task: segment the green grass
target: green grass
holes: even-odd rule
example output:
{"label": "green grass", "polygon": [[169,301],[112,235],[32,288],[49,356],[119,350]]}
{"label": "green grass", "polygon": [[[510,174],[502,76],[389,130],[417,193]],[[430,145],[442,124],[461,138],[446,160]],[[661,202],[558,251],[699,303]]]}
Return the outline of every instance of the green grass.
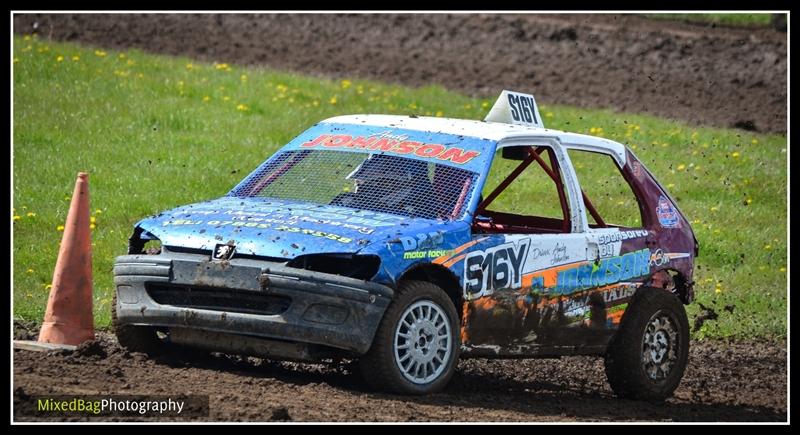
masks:
{"label": "green grass", "polygon": [[[64,223],[77,171],[90,172],[91,209],[97,223],[93,233],[94,310],[98,327],[108,326],[113,283],[112,268],[114,256],[125,253],[133,223],[146,216],[178,205],[219,197],[290,139],[322,118],[349,113],[382,113],[432,115],[481,120],[493,101],[473,99],[434,86],[414,89],[360,80],[325,80],[263,70],[203,64],[185,59],[147,55],[137,51],[115,52],[15,37],[14,43],[13,174],[13,273],[15,318],[41,321],[62,233],[56,228]],[[785,136],[753,134],[735,130],[696,128],[654,117],[545,105],[540,110],[548,127],[595,134],[629,144],[679,202],[695,228],[702,247],[696,274],[698,301],[715,306],[721,317],[695,333],[695,337],[786,337],[787,242],[787,142]],[[698,304],[689,305],[690,318],[698,312]],[[731,314],[721,308],[732,303],[736,307]],[[525,210],[537,210],[532,203]]]}
{"label": "green grass", "polygon": [[644,14],[649,18],[665,20],[682,21],[730,26],[743,27],[766,27],[770,25],[772,14],[764,13],[663,13],[661,14]]}

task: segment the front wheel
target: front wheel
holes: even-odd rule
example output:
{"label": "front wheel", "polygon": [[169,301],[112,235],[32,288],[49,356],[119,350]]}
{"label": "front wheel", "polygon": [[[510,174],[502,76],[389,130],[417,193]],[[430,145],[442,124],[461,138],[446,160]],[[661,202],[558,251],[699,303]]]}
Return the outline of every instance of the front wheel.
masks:
{"label": "front wheel", "polygon": [[452,301],[441,288],[431,283],[420,281],[406,281],[399,287],[397,296],[385,313],[369,351],[360,359],[359,366],[363,377],[372,388],[404,394],[427,394],[439,391],[447,384],[453,375],[460,351],[460,340],[458,316]]}
{"label": "front wheel", "polygon": [[688,319],[683,305],[676,296],[662,289],[650,288],[641,288],[636,294],[624,317],[619,330],[609,346],[605,360],[606,374],[612,390],[620,397],[660,402],[671,396],[679,384],[687,365],[689,344],[689,328]]}

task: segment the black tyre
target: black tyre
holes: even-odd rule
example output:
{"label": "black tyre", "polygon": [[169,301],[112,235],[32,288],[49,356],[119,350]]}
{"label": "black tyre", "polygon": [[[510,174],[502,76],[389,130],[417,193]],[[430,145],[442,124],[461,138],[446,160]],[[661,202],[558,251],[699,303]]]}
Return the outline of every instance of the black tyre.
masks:
{"label": "black tyre", "polygon": [[164,343],[158,336],[154,328],[145,326],[131,325],[121,324],[118,319],[116,310],[117,298],[115,291],[112,301],[112,327],[120,345],[124,348],[131,352],[140,352],[150,354],[158,354],[162,352],[164,347]]}
{"label": "black tyre", "polygon": [[683,305],[676,296],[664,290],[646,287],[638,290],[624,316],[619,329],[609,346],[605,360],[605,370],[611,388],[620,397],[659,402],[671,396],[679,384],[687,365],[689,344],[689,326],[687,316]]}
{"label": "black tyre", "polygon": [[377,331],[370,349],[359,361],[360,371],[366,382],[373,388],[397,393],[422,395],[437,392],[444,388],[453,375],[460,351],[459,317],[452,301],[441,288],[431,283],[420,281],[406,281],[400,285],[395,298],[386,311]]}

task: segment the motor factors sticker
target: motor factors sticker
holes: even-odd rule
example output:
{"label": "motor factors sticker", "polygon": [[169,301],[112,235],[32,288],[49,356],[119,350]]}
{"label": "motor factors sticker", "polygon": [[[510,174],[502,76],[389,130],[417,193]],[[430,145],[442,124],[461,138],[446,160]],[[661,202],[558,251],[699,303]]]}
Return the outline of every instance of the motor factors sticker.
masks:
{"label": "motor factors sticker", "polygon": [[680,228],[680,217],[677,211],[671,202],[664,195],[660,195],[656,211],[659,222],[663,228]]}

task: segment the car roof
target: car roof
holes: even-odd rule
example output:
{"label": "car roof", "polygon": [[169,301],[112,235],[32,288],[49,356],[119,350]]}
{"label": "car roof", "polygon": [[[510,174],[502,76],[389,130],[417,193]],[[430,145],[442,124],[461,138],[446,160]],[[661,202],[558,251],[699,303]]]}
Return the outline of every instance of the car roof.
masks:
{"label": "car roof", "polygon": [[484,121],[449,118],[417,116],[362,114],[335,117],[326,119],[321,122],[396,128],[467,136],[491,140],[498,143],[498,149],[504,146],[520,145],[513,140],[525,138],[534,138],[555,139],[562,147],[600,152],[612,155],[622,167],[626,161],[626,147],[622,144],[606,139],[588,135],[551,129]]}

